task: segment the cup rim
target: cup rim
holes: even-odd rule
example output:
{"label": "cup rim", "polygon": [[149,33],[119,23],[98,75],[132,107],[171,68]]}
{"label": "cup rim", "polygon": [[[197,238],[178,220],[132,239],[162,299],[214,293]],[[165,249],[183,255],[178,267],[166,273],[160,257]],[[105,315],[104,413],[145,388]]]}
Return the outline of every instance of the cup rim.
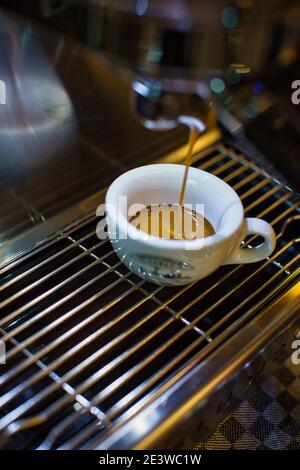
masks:
{"label": "cup rim", "polygon": [[[149,246],[169,250],[180,250],[184,249],[195,250],[205,247],[214,246],[233,236],[242,226],[244,218],[244,211],[242,203],[238,195],[231,186],[218,177],[206,171],[193,167],[188,170],[194,173],[201,173],[212,180],[217,181],[226,187],[231,193],[235,200],[237,215],[236,223],[230,228],[228,224],[220,230],[216,231],[215,234],[195,240],[175,240],[165,239],[152,235],[150,235],[138,229],[121,213],[118,216],[117,224],[123,232],[128,234],[128,237],[134,241],[139,241]],[[163,166],[166,171],[169,169],[173,171],[176,166],[181,172],[184,165],[180,164],[159,163],[157,164],[151,164],[137,167],[126,172],[121,175],[112,182],[107,191],[105,200],[107,213],[116,220],[117,211],[109,212],[109,208],[115,206],[113,200],[120,195],[120,190],[117,190],[117,187],[131,175],[143,174],[148,171],[158,169]]]}

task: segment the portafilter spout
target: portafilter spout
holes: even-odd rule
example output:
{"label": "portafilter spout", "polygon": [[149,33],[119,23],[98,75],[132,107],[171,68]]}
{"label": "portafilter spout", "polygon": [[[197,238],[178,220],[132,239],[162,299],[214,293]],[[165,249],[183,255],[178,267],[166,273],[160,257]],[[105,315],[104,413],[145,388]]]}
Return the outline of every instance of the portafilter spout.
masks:
{"label": "portafilter spout", "polygon": [[[131,106],[134,114],[144,127],[150,130],[159,131],[169,130],[175,128],[179,124],[186,124],[181,120],[182,116],[190,116],[197,121],[196,116],[198,116],[198,121],[202,123],[205,106],[211,98],[208,87],[204,85],[202,87],[198,86],[198,93],[189,93],[166,89],[161,82],[145,78],[136,78],[132,83]],[[203,124],[201,124],[199,129],[202,133],[205,128]]]}

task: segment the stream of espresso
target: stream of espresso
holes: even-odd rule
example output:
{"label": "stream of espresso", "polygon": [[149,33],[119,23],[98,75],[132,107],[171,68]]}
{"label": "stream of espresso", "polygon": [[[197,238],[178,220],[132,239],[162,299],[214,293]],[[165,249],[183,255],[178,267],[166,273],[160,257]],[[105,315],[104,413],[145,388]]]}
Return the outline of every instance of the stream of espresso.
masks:
{"label": "stream of espresso", "polygon": [[185,191],[187,179],[189,168],[191,164],[194,147],[198,138],[200,133],[198,129],[196,127],[192,127],[189,134],[188,149],[185,161],[185,169],[184,176],[181,188],[180,198],[179,205],[183,207],[184,201]]}
{"label": "stream of espresso", "polygon": [[161,203],[148,206],[138,212],[132,217],[129,220],[133,225],[142,231],[161,238],[180,240],[191,240],[212,235],[215,233],[213,227],[208,220],[194,210],[190,210],[184,207],[184,201],[188,172],[192,162],[192,157],[195,144],[199,136],[200,132],[196,127],[191,127],[189,135],[188,148],[185,160],[185,169],[182,183],[179,203],[173,205]]}

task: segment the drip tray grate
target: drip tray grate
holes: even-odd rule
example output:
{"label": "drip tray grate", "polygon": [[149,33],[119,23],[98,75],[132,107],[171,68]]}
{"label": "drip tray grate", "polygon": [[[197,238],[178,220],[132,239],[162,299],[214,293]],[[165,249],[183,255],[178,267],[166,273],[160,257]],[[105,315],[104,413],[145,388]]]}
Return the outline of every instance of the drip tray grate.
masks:
{"label": "drip tray grate", "polygon": [[181,288],[161,287],[145,282],[127,270],[114,253],[109,241],[99,241],[94,232],[99,219],[92,217],[28,254],[4,267],[1,272],[0,297],[0,331],[7,348],[7,362],[0,378],[0,425],[2,446],[6,448],[88,448],[117,423],[136,414],[155,396],[159,396],[162,386],[168,387],[168,381],[199,353],[203,359],[240,328],[261,309],[290,287],[299,275],[299,228],[300,222],[299,199],[294,192],[269,176],[236,150],[223,144],[194,156],[194,166],[208,170],[226,181],[237,191],[243,202],[247,216],[263,218],[272,224],[277,234],[277,248],[271,258],[257,264],[238,266],[225,266],[205,279]]}

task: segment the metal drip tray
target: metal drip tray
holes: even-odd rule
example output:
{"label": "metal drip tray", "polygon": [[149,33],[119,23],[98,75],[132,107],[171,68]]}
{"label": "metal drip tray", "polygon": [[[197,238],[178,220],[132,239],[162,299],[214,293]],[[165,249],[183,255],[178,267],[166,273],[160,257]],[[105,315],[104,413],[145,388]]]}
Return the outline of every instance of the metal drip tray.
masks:
{"label": "metal drip tray", "polygon": [[[71,228],[60,232],[56,237],[2,268],[0,290],[0,330],[7,347],[7,362],[0,377],[1,443],[4,448],[76,449],[81,448],[129,448],[140,445],[159,446],[170,433],[161,431],[171,427],[174,438],[192,428],[187,424],[194,413],[201,411],[203,418],[209,413],[217,419],[228,400],[233,402],[232,392],[238,383],[245,384],[239,377],[268,349],[270,342],[296,321],[295,309],[299,307],[299,276],[300,272],[299,237],[300,216],[298,195],[260,169],[234,148],[220,144],[194,156],[194,166],[207,170],[220,177],[232,186],[242,199],[247,216],[263,218],[272,224],[277,235],[277,247],[271,258],[256,264],[223,267],[205,279],[181,288],[160,287],[141,280],[125,268],[113,252],[110,242],[97,240],[95,228],[100,219],[90,216]],[[222,399],[214,398],[217,391],[222,389]],[[224,399],[224,389],[229,388],[231,394]],[[274,350],[281,351],[281,344]]]}

